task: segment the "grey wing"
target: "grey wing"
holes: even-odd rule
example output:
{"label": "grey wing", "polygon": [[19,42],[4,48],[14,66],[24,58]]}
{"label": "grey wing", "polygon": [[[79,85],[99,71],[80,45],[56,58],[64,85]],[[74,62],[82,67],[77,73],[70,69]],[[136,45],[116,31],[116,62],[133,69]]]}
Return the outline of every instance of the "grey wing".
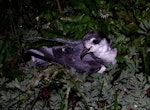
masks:
{"label": "grey wing", "polygon": [[33,61],[39,66],[46,66],[50,63],[48,62],[56,62],[61,64],[68,65],[70,64],[71,60],[73,60],[72,56],[76,56],[77,59],[79,55],[73,50],[71,50],[75,47],[73,45],[71,46],[59,46],[49,47],[45,46],[35,49],[30,49],[26,51],[24,55],[26,57],[30,57],[28,58],[23,58],[28,60],[32,59],[32,61]]}
{"label": "grey wing", "polygon": [[85,72],[88,73],[92,73],[97,71],[101,68],[101,64],[99,63],[88,54],[87,55],[84,59],[81,60],[80,55],[83,49],[83,47],[82,43],[80,43],[76,44],[67,46],[58,46],[50,47],[44,46],[38,49],[31,49],[26,52],[26,53],[30,54],[33,61],[39,66],[46,66],[51,62],[53,61],[66,66],[70,68],[74,68],[75,69],[79,72],[81,73]]}
{"label": "grey wing", "polygon": [[99,69],[100,71],[101,65],[100,63],[99,63],[89,55],[88,55],[83,59],[81,61],[80,55],[82,51],[83,47],[83,46],[80,42],[78,45],[66,46],[65,46],[62,48],[56,48],[58,47],[53,48],[53,54],[55,58],[56,62],[60,63],[61,64],[65,65],[70,68],[71,68],[71,67],[75,69],[80,73],[93,73],[98,71]]}

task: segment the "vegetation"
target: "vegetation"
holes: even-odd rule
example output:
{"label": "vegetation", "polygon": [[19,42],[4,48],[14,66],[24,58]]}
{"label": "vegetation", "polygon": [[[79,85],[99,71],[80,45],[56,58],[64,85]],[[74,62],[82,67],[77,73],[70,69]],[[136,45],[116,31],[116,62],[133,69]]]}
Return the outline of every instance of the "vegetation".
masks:
{"label": "vegetation", "polygon": [[[0,0],[0,16],[1,20],[0,35],[0,109],[5,110],[36,110],[94,110],[150,110],[150,61],[150,2],[147,0],[142,1],[138,0],[59,0],[23,0],[25,1],[17,0]],[[49,38],[56,37],[68,39],[81,39],[85,34],[92,30],[99,30],[105,33],[110,40],[112,45],[118,49],[117,63],[115,66],[111,65],[107,65],[107,71],[103,74],[94,73],[92,74],[79,74],[72,69],[68,69],[63,66],[58,64],[54,64],[45,69],[36,68],[34,63],[30,61],[25,63],[23,60],[23,52],[30,48],[35,48],[44,45],[52,46],[57,44],[53,42],[40,41],[35,37],[40,36]]]}

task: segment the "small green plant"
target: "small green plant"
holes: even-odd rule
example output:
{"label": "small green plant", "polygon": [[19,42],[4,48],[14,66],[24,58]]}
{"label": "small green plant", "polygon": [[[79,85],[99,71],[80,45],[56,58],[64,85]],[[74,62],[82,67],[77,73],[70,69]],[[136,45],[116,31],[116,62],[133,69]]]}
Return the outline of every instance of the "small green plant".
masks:
{"label": "small green plant", "polygon": [[[74,1],[68,0],[55,0],[35,1],[31,0],[25,1],[13,0],[6,1],[2,0],[0,9],[2,21],[0,29],[0,97],[0,109],[9,109],[13,110],[20,109],[31,109],[44,110],[48,109],[57,110],[73,110],[75,109],[82,110],[139,110],[143,109],[148,110],[150,109],[149,101],[150,103],[150,71],[149,67],[150,53],[150,12],[149,14],[150,4],[148,1],[131,0],[119,1],[113,0],[115,1],[95,0],[94,1],[88,0],[85,1],[81,0]],[[47,42],[39,40],[35,37],[41,36],[44,37],[53,38],[57,37],[67,39],[81,39],[85,33],[95,29],[104,32],[110,40],[111,45],[117,48],[118,52],[116,65],[107,65],[107,71],[103,74],[94,73],[92,74],[79,74],[74,70],[55,63],[46,68],[47,69],[36,68],[34,62],[29,62],[25,63],[22,59],[22,55],[25,50],[46,45],[50,46],[59,45],[52,42]]]}

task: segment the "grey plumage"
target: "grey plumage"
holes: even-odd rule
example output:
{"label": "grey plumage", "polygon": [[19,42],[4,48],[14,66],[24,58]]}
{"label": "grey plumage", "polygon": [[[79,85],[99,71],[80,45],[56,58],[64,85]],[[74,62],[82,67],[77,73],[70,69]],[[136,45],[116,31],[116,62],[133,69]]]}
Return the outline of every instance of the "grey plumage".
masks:
{"label": "grey plumage", "polygon": [[82,43],[78,42],[80,43],[74,44],[76,45],[60,46],[48,47],[44,46],[38,49],[31,49],[26,52],[27,53],[32,55],[32,60],[37,63],[37,65],[41,66],[45,66],[48,65],[49,62],[56,62],[60,64],[64,65],[70,68],[72,67],[73,68],[77,70],[78,72],[83,73],[91,73],[98,72],[101,68],[101,63],[97,62],[96,60],[92,58],[90,54],[87,54],[81,61],[80,56],[80,55],[82,51],[83,47]]}
{"label": "grey plumage", "polygon": [[[41,66],[45,66],[49,64],[49,62],[56,62],[63,65],[67,66],[68,68],[72,68],[76,69],[77,72],[84,73],[94,73],[96,72],[101,73],[107,69],[103,66],[104,64],[104,63],[103,59],[95,57],[95,56],[92,52],[87,54],[84,54],[84,56],[81,56],[85,48],[84,43],[83,41],[87,41],[85,40],[67,40],[56,38],[57,39],[45,39],[47,40],[63,43],[66,45],[62,46],[56,46],[50,47],[44,46],[40,48],[36,49],[31,49],[26,51],[25,53],[30,55],[31,56],[33,61],[36,62],[37,65]],[[98,35],[97,31],[93,31],[93,32],[88,33],[84,36],[89,36],[89,38],[87,38],[88,39],[93,37],[93,35],[97,34],[97,37],[103,37]],[[40,39],[44,39],[46,38],[38,38]]]}

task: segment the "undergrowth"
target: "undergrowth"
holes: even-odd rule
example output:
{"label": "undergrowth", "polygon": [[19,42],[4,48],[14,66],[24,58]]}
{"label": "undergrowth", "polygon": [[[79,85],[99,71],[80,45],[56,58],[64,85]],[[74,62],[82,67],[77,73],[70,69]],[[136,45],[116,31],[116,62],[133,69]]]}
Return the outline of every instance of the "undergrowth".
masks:
{"label": "undergrowth", "polygon": [[[150,45],[150,2],[147,0],[143,1],[135,0],[114,1],[96,0],[74,0],[76,1],[68,0],[51,0],[39,1],[31,0],[24,1],[16,0],[13,1],[1,0],[0,4],[1,19],[0,36],[0,109],[5,110],[36,110],[111,110],[149,110],[150,108],[149,102],[150,102]],[[117,63],[115,66],[111,65],[107,65],[107,71],[102,74],[95,73],[91,74],[78,73],[73,69],[68,69],[61,65],[55,63],[46,68],[36,68],[34,63],[30,61],[25,63],[22,58],[24,51],[30,48],[36,48],[45,45],[52,46],[59,45],[53,42],[49,42],[38,40],[36,37],[40,36],[50,38],[78,39],[82,39],[83,35],[92,30],[99,30],[105,33],[110,40],[111,45],[117,48],[118,52],[117,59]]]}

